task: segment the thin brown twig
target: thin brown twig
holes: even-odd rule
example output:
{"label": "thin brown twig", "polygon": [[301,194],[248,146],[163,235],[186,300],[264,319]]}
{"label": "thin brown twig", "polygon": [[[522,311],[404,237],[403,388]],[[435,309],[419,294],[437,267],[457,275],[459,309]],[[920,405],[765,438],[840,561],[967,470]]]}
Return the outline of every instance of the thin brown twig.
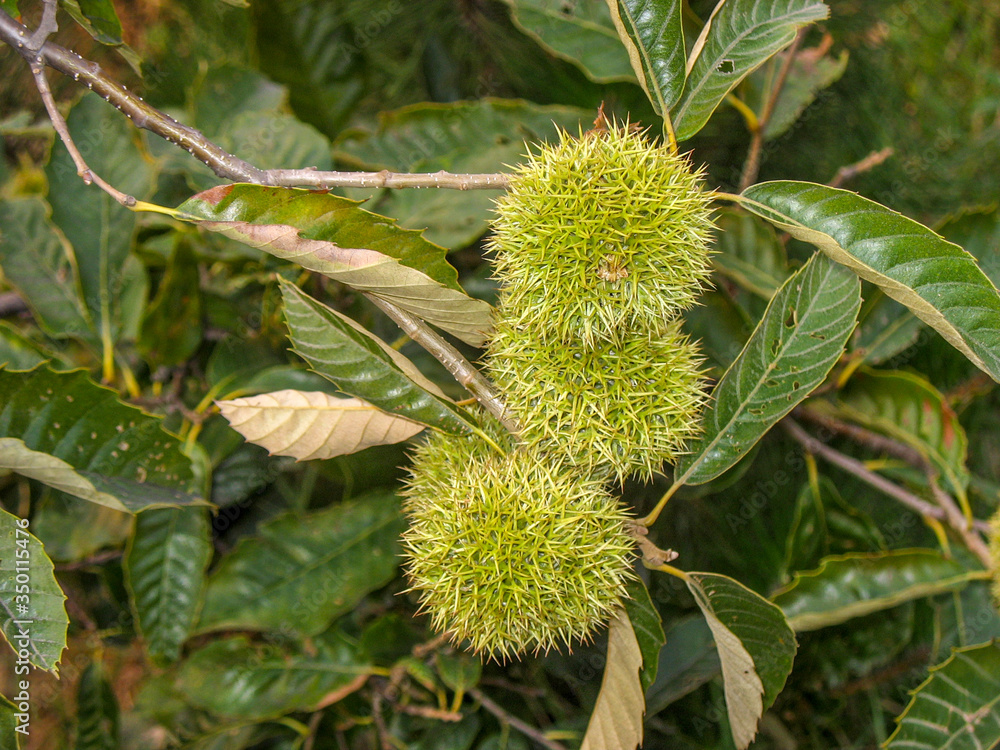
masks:
{"label": "thin brown twig", "polygon": [[969,520],[960,510],[952,497],[939,486],[936,475],[929,474],[928,478],[933,496],[944,512],[946,520],[953,529],[958,532],[971,552],[975,554],[987,569],[993,568],[992,558],[988,547],[981,537],[977,534]]}
{"label": "thin brown twig", "polygon": [[[44,73],[42,62],[82,82],[105,98],[132,120],[136,126],[149,130],[182,147],[207,164],[221,177],[238,181],[272,185],[306,184],[314,187],[347,186],[372,187],[448,187],[460,189],[506,186],[506,175],[453,175],[443,172],[433,174],[399,175],[385,171],[374,173],[350,172],[321,172],[314,170],[261,170],[226,152],[196,130],[183,125],[131,94],[123,87],[103,74],[99,65],[85,60],[75,53],[48,42],[35,51],[27,49],[27,29],[0,10],[0,39],[16,49],[28,60],[38,88],[55,129],[66,146],[85,184],[95,183],[124,206],[135,207],[136,199],[117,190],[105,182],[89,168],[73,142],[65,122],[55,104]],[[499,391],[459,352],[420,320],[388,302],[369,295],[370,299],[397,323],[403,331],[437,358],[473,396],[511,432],[517,432],[517,424],[507,413]]]}
{"label": "thin brown twig", "polygon": [[858,443],[901,459],[924,473],[936,502],[944,513],[944,519],[963,539],[967,547],[989,568],[990,556],[988,548],[951,496],[940,487],[938,471],[925,456],[912,447],[855,425],[851,425],[826,415],[820,414],[811,409],[799,407],[795,412],[796,416],[806,419],[832,432],[846,436]]}
{"label": "thin brown twig", "polygon": [[[784,428],[807,452],[817,455],[893,498],[918,514],[943,521],[948,521],[945,510],[920,498],[865,467],[862,462],[838,451],[810,435],[792,419],[784,419],[781,424]],[[978,519],[973,521],[973,528],[982,531],[989,531],[989,523]]]}
{"label": "thin brown twig", "polygon": [[57,107],[48,84],[44,68],[39,62],[32,62],[30,68],[43,103],[48,113],[54,128],[67,149],[77,169],[77,173],[86,185],[95,184],[125,207],[134,207],[137,202],[134,197],[121,192],[106,182],[89,167],[80,153],[71,136],[67,125]]}
{"label": "thin brown twig", "polygon": [[812,408],[800,406],[793,411],[794,416],[808,421],[833,433],[842,435],[877,452],[882,452],[895,457],[922,471],[926,471],[929,465],[925,457],[914,448],[899,442],[888,437],[859,426],[847,423],[835,418],[818,412]]}
{"label": "thin brown twig", "polygon": [[858,175],[868,171],[884,162],[894,154],[894,149],[891,147],[887,147],[878,151],[874,151],[864,158],[854,163],[840,167],[835,175],[827,184],[831,187],[839,187],[846,182]]}
{"label": "thin brown twig", "polygon": [[49,41],[36,50],[29,49],[29,30],[6,13],[0,10],[0,40],[8,44],[30,63],[39,61],[72,78],[97,93],[122,112],[138,127],[149,131],[182,148],[207,165],[221,178],[227,181],[290,187],[297,186],[325,189],[333,187],[390,188],[431,187],[465,190],[474,189],[506,189],[509,177],[504,174],[453,174],[445,172],[418,174],[395,173],[384,170],[379,172],[355,172],[321,171],[313,169],[285,169],[263,170],[227,152],[194,128],[184,125],[149,104],[106,75],[98,64]]}
{"label": "thin brown twig", "polygon": [[770,91],[761,114],[752,133],[751,143],[740,180],[739,192],[743,192],[747,188],[756,180],[760,166],[760,159],[764,138],[764,133],[771,118],[789,73],[799,47],[806,33],[806,29],[800,29],[787,51],[787,55],[780,69],[774,85]]}
{"label": "thin brown twig", "polygon": [[548,738],[541,731],[508,712],[476,688],[472,688],[467,692],[486,709],[501,721],[511,726],[550,750],[566,750],[563,745]]}
{"label": "thin brown twig", "polygon": [[397,323],[406,335],[419,344],[441,362],[462,386],[466,388],[486,410],[502,423],[507,430],[515,434],[519,431],[519,425],[507,414],[507,408],[499,390],[453,346],[421,320],[391,303],[374,295],[365,293],[368,299]]}

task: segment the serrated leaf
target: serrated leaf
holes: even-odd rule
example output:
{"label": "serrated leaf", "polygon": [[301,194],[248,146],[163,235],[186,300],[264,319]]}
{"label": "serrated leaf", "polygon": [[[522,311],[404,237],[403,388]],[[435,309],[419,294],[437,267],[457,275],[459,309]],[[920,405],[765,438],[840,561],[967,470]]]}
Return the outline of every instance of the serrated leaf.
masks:
{"label": "serrated leaf", "polygon": [[99,662],[94,661],[87,666],[80,678],[77,693],[77,726],[75,750],[119,750],[119,716],[120,712],[117,700]]}
{"label": "serrated leaf", "polygon": [[824,3],[813,0],[780,0],[764,3],[753,0],[728,0],[719,3],[695,44],[692,56],[687,65],[688,73],[683,95],[671,112],[677,140],[686,140],[697,133],[729,92],[748,74],[793,41],[799,28],[827,17],[829,10]]}
{"label": "serrated leaf", "polygon": [[257,536],[245,538],[220,563],[210,578],[198,627],[200,631],[240,629],[291,631],[311,636],[324,630],[335,617],[351,610],[363,596],[387,583],[394,575],[401,559],[398,538],[404,526],[397,497],[384,491],[304,516],[289,514],[262,525]]}
{"label": "serrated leaf", "polygon": [[759,719],[781,691],[791,670],[796,648],[795,636],[780,609],[733,579],[712,573],[686,573],[685,580],[713,633],[721,662],[728,714],[734,742],[739,750],[746,748],[755,736]]}
{"label": "serrated leaf", "polygon": [[863,368],[854,375],[845,388],[838,392],[833,412],[839,417],[889,436],[916,449],[946,479],[952,493],[965,499],[970,474],[966,466],[968,439],[957,415],[945,397],[927,380],[916,374],[900,371],[886,371]]}
{"label": "serrated leaf", "polygon": [[716,241],[713,263],[719,271],[740,286],[769,300],[789,275],[787,258],[784,247],[779,241],[772,227],[758,218],[741,211],[724,210],[719,213],[716,221],[719,231]]}
{"label": "serrated leaf", "polygon": [[[80,185],[76,167],[61,140],[57,140],[46,168],[53,222],[63,233],[71,245],[76,259],[83,298],[106,353],[131,321],[123,308],[123,298],[128,294],[130,285],[137,283],[135,269],[126,269],[137,223],[137,215],[125,209],[103,190]],[[135,127],[113,107],[93,93],[84,96],[69,113],[67,122],[71,135],[86,157],[89,166],[106,181],[122,191],[139,199],[147,198],[153,186],[153,163],[139,150]]]}
{"label": "serrated leaf", "polygon": [[959,247],[948,242],[919,223],[852,192],[804,182],[780,181],[757,184],[743,191],[744,206],[798,239],[811,243],[907,307],[989,375],[1000,382],[1000,293],[978,266],[974,257]]}
{"label": "serrated leaf", "polygon": [[178,690],[195,706],[225,717],[253,720],[272,718],[296,711],[314,711],[335,703],[361,687],[371,672],[371,667],[360,653],[356,645],[338,632],[313,641],[313,653],[290,652],[265,644],[253,644],[244,636],[217,641],[194,653],[181,664],[176,683]]}
{"label": "serrated leaf", "polygon": [[644,695],[656,678],[658,667],[658,655],[665,641],[661,618],[644,583],[637,578],[626,583],[627,597],[623,602],[642,654],[643,664],[640,675]]}
{"label": "serrated leaf", "polygon": [[72,253],[65,242],[48,221],[49,207],[39,198],[0,201],[0,262],[5,276],[19,291],[39,324],[46,333],[55,338],[74,337],[95,342],[97,338],[89,312],[83,303],[77,280],[77,272]]}
{"label": "serrated leaf", "polygon": [[[65,596],[55,578],[53,564],[47,555],[41,542],[27,531],[27,522],[0,509],[0,625],[5,639],[17,653],[24,652],[26,661],[57,676],[60,657],[67,643],[68,618],[64,605]],[[19,575],[28,577],[30,581],[18,580]]]}
{"label": "serrated leaf", "polygon": [[625,46],[634,72],[657,114],[662,115],[670,110],[680,98],[685,84],[685,46],[681,16],[682,4],[680,0],[606,0],[621,41]]}
{"label": "serrated leaf", "polygon": [[[338,138],[334,152],[337,159],[357,169],[408,172],[494,173],[504,171],[525,160],[525,143],[538,144],[558,140],[560,131],[575,133],[593,119],[593,113],[584,109],[557,105],[543,106],[520,100],[482,99],[447,103],[422,103],[379,114],[377,127],[373,130],[349,129]],[[494,209],[495,192],[487,190],[432,190],[389,190],[378,197],[377,210],[398,220],[402,226],[417,229],[426,228],[425,237],[453,250],[472,244],[485,233]]]}
{"label": "serrated leaf", "polygon": [[324,459],[356,452],[375,445],[391,444],[406,440],[425,429],[426,425],[401,417],[391,415],[360,399],[335,397],[325,393],[283,390],[251,397],[217,402],[221,412],[235,429],[249,441],[265,448],[272,454],[291,456],[299,460]]}
{"label": "serrated leaf", "polygon": [[455,434],[465,434],[471,429],[463,413],[450,401],[404,357],[373,336],[355,322],[306,295],[296,287],[282,280],[280,284],[284,303],[284,312],[295,352],[309,363],[312,369],[332,382],[345,393],[363,399],[390,414],[401,416]]}
{"label": "serrated leaf", "polygon": [[775,294],[746,346],[715,387],[712,401],[703,418],[703,435],[678,462],[675,472],[676,481],[699,485],[714,478],[739,461],[770,428],[821,384],[842,353],[846,342],[854,328],[860,304],[860,284],[855,276],[820,254],[816,254],[793,276]]}
{"label": "serrated leaf", "polygon": [[[898,356],[919,340],[924,323],[901,304],[877,291],[878,299],[863,313],[852,348],[852,355],[863,357],[864,361],[871,364],[879,364],[887,361],[894,365]],[[866,296],[866,302],[870,301]]]}
{"label": "serrated leaf", "polygon": [[945,662],[931,668],[930,675],[913,693],[913,698],[899,719],[897,729],[884,746],[889,750],[936,750],[943,747],[952,750],[980,750],[1000,746],[1000,640],[955,650]]}
{"label": "serrated leaf", "polygon": [[134,530],[124,559],[125,579],[147,651],[156,660],[175,661],[194,624],[201,602],[207,567],[212,555],[211,528],[207,512],[201,508],[165,508],[145,511],[137,515]]}
{"label": "serrated leaf", "polygon": [[617,35],[605,0],[579,0],[571,4],[558,0],[504,0],[512,9],[512,17],[516,25],[554,55],[566,60],[580,68],[592,80],[603,83],[633,79],[631,66]]}
{"label": "serrated leaf", "polygon": [[131,512],[154,506],[173,506],[205,502],[184,491],[193,483],[190,460],[182,453],[178,439],[162,430],[161,420],[120,402],[115,391],[94,384],[83,371],[57,372],[41,367],[29,372],[0,372],[0,468],[7,468],[44,483],[56,489],[117,510]]}
{"label": "serrated leaf", "polygon": [[955,560],[947,558],[932,550],[896,550],[880,553],[853,553],[825,558],[816,570],[797,574],[792,582],[772,595],[771,600],[783,610],[791,625],[797,631],[806,631],[826,627],[896,606],[901,603],[963,587],[977,575]]}
{"label": "serrated leaf", "polygon": [[52,353],[47,351],[44,347],[16,327],[4,321],[0,321],[0,362],[5,362],[7,368],[13,370],[28,370],[55,358]]}
{"label": "serrated leaf", "polygon": [[651,716],[657,714],[669,705],[717,676],[721,668],[717,650],[711,632],[704,617],[698,613],[678,619],[666,633],[666,642],[660,652],[657,678],[646,694],[647,712]]}
{"label": "serrated leaf", "polygon": [[620,610],[610,624],[607,658],[600,691],[583,740],[579,750],[634,750],[642,741],[643,734],[644,692],[639,674],[643,665],[643,656],[629,617],[625,610]]}
{"label": "serrated leaf", "polygon": [[356,202],[324,192],[250,185],[223,185],[195,195],[177,209],[177,217],[239,241],[386,300],[475,346],[482,345],[491,326],[489,304],[468,297],[457,284],[457,272],[445,260],[446,250],[423,239],[419,232],[398,228],[392,220],[361,210]]}

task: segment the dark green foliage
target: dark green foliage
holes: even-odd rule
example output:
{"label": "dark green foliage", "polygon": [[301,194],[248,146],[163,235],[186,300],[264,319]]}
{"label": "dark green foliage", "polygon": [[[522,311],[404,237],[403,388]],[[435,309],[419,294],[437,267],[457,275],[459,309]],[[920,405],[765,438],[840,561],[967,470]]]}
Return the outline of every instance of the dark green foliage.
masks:
{"label": "dark green foliage", "polygon": [[[223,188],[209,168],[49,68],[55,98],[88,165],[115,187],[190,218],[128,210],[94,185],[86,186],[51,128],[22,57],[0,53],[0,460],[0,598],[10,693],[0,699],[0,747],[16,746],[18,649],[29,649],[33,739],[54,747],[135,750],[362,750],[384,746],[470,750],[525,750],[541,741],[580,746],[608,664],[604,625],[624,602],[644,665],[631,684],[646,690],[645,748],[724,749],[757,728],[750,674],[758,677],[765,715],[752,748],[991,747],[1000,742],[996,718],[1000,583],[997,293],[1000,174],[1000,8],[977,2],[675,0],[252,0],[64,0],[54,41],[98,62],[103,73],[257,167],[511,174],[510,192],[339,188],[317,193],[256,185]],[[422,446],[380,446],[330,460],[299,462],[244,442],[213,403],[287,388],[350,395],[432,425]],[[495,379],[522,445],[461,400],[470,396],[444,367],[363,297],[401,301]],[[0,0],[0,10],[35,25],[42,4]],[[633,521],[673,494],[649,533],[633,536]],[[637,549],[688,574],[631,568]],[[990,549],[971,547],[965,523],[940,512],[949,498]],[[795,425],[846,461],[804,451]],[[30,559],[30,603],[19,613],[18,573]],[[864,470],[926,506],[903,506]],[[759,131],[759,175],[746,155]],[[801,30],[797,51],[772,53]],[[607,166],[617,145],[627,163]]]}

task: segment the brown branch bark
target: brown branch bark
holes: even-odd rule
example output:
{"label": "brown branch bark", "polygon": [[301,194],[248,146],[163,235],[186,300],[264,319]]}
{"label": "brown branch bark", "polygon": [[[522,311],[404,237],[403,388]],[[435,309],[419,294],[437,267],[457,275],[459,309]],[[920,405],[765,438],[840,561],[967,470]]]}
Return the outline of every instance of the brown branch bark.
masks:
{"label": "brown branch bark", "polygon": [[0,10],[0,39],[24,57],[29,64],[37,60],[79,82],[100,95],[127,116],[137,127],[147,130],[184,149],[207,165],[221,178],[228,181],[290,187],[297,186],[324,189],[334,187],[390,188],[433,187],[465,190],[474,189],[505,189],[509,177],[504,174],[454,174],[443,172],[424,174],[411,174],[387,172],[346,172],[305,169],[288,170],[284,169],[263,170],[227,152],[195,129],[181,123],[150,105],[105,74],[100,65],[49,41],[36,50],[30,49],[31,31],[4,12]]}

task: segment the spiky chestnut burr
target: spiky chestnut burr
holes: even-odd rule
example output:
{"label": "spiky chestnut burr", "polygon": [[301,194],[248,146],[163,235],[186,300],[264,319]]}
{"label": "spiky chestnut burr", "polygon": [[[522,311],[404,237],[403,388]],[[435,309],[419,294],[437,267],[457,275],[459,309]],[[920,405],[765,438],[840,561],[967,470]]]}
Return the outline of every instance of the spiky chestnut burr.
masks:
{"label": "spiky chestnut burr", "polygon": [[702,174],[667,147],[653,145],[646,135],[625,124],[611,124],[576,138],[565,134],[557,145],[542,147],[512,174],[507,194],[497,200],[490,247],[494,256],[497,276],[504,283],[499,316],[512,322],[538,324],[535,334],[561,342],[581,341],[586,347],[611,338],[622,328],[655,335],[682,310],[694,304],[710,273],[709,243],[713,227],[710,215],[710,194],[701,189]]}
{"label": "spiky chestnut burr", "polygon": [[627,516],[617,501],[608,494],[600,482],[568,467],[555,457],[524,448],[513,448],[511,441],[497,434],[499,444],[511,451],[500,454],[480,437],[459,437],[434,434],[415,453],[404,506],[411,525],[402,537],[407,575],[434,627],[449,633],[455,642],[467,641],[474,650],[500,661],[527,651],[544,651],[588,637],[608,620],[625,594],[625,583],[631,575],[633,543],[626,530]]}
{"label": "spiky chestnut burr", "polygon": [[702,387],[704,382],[698,350],[679,329],[679,322],[670,323],[658,336],[622,333],[613,341],[597,343],[592,349],[576,346],[541,346],[532,335],[534,328],[500,320],[490,345],[489,373],[507,397],[508,404],[522,428],[519,438],[545,452],[566,454],[568,460],[594,476],[614,479],[619,483],[632,473],[647,481],[667,461],[676,461],[687,441],[699,433],[699,414],[706,398]]}

